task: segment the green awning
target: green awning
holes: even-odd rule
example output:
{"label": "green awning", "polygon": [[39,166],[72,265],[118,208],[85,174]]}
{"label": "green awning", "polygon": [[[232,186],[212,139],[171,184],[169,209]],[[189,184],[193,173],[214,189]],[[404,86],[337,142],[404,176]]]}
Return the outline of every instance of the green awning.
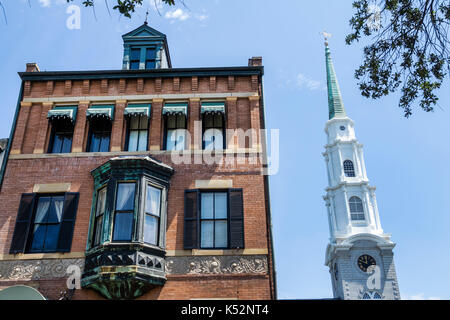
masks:
{"label": "green awning", "polygon": [[73,122],[77,121],[76,120],[77,110],[77,106],[57,106],[48,112],[47,117],[50,121],[53,121],[61,119],[69,119]]}
{"label": "green awning", "polygon": [[95,105],[97,106],[92,106],[86,110],[86,115],[88,119],[97,118],[106,118],[112,121],[114,118],[114,105]]}
{"label": "green awning", "polygon": [[221,113],[225,114],[225,102],[202,102],[201,107],[201,112],[202,114],[207,113]]}
{"label": "green awning", "polygon": [[188,104],[186,103],[166,103],[163,108],[163,115],[169,115],[183,114],[187,116],[187,108]]}
{"label": "green awning", "polygon": [[145,116],[150,117],[150,114],[151,104],[129,104],[124,111],[124,116]]}

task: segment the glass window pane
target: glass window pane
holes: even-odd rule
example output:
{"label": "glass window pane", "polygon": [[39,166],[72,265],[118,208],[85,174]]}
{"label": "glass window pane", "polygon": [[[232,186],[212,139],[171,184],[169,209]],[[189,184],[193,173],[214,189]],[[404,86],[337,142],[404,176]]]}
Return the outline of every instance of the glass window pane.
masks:
{"label": "glass window pane", "polygon": [[140,48],[134,48],[136,49],[131,49],[131,60],[140,60],[140,50],[141,52]]}
{"label": "glass window pane", "polygon": [[131,239],[132,234],[133,218],[133,213],[116,213],[115,216],[113,239],[115,241],[130,241]]}
{"label": "glass window pane", "polygon": [[186,141],[185,143],[186,130],[184,129],[177,129],[176,132],[176,145],[175,149],[178,150],[184,150]]}
{"label": "glass window pane", "polygon": [[223,148],[223,136],[221,131],[217,129],[213,129],[215,130],[214,135],[214,149],[217,150],[222,150]]}
{"label": "glass window pane", "polygon": [[155,61],[149,60],[147,60],[146,63],[146,69],[155,69]]}
{"label": "glass window pane", "polygon": [[130,210],[134,210],[135,192],[135,183],[119,183],[118,186],[117,197],[116,206],[116,210],[121,211]]}
{"label": "glass window pane", "polygon": [[50,209],[47,222],[50,223],[57,223],[61,222],[63,206],[64,202],[64,196],[60,196],[58,197],[53,197],[51,203]]}
{"label": "glass window pane", "polygon": [[139,61],[132,61],[130,64],[130,69],[133,70],[138,70],[139,68]]}
{"label": "glass window pane", "polygon": [[147,48],[146,53],[146,59],[149,60],[155,59],[156,53],[155,49],[151,49]]}
{"label": "glass window pane", "polygon": [[138,144],[137,146],[138,140],[138,135],[139,131],[137,130],[132,130],[131,132],[130,130],[128,146],[128,151],[137,151],[137,150]]}
{"label": "glass window pane", "polygon": [[91,137],[91,139],[89,151],[92,152],[97,152],[99,149],[100,144],[100,140],[98,136],[96,134],[92,134]]}
{"label": "glass window pane", "polygon": [[186,127],[185,123],[186,125],[186,119],[184,115],[177,115],[177,128],[179,129],[184,128]]}
{"label": "glass window pane", "polygon": [[215,193],[215,203],[214,201],[215,209],[215,219],[227,219],[227,193]]}
{"label": "glass window pane", "polygon": [[214,222],[212,221],[202,221],[201,224],[201,247],[204,248],[212,248],[213,246],[213,231],[214,225],[213,227]]}
{"label": "glass window pane", "polygon": [[167,118],[167,128],[170,129],[175,129],[176,127],[176,116],[172,115],[169,115]]}
{"label": "glass window pane", "polygon": [[107,152],[109,151],[109,147],[110,139],[109,134],[105,134],[102,138],[101,140],[100,149],[99,151],[102,152]]}
{"label": "glass window pane", "polygon": [[215,247],[218,248],[223,248],[227,247],[227,221],[215,221]]}
{"label": "glass window pane", "polygon": [[59,234],[60,224],[56,224],[58,225],[47,225],[47,229],[44,246],[45,250],[56,250],[58,241]]}
{"label": "glass window pane", "polygon": [[212,128],[213,126],[213,115],[211,114],[206,114],[204,117],[204,127],[207,128]]}
{"label": "glass window pane", "polygon": [[105,210],[106,202],[106,187],[102,189],[98,192],[97,206],[96,211],[96,216],[98,216],[104,214]]}
{"label": "glass window pane", "polygon": [[38,203],[35,216],[35,223],[47,223],[49,211],[50,211],[51,197],[40,197]]}
{"label": "glass window pane", "polygon": [[148,134],[147,130],[140,130],[139,133],[139,141],[138,148],[137,146],[138,151],[145,151],[147,150],[147,146]]}
{"label": "glass window pane", "polygon": [[202,193],[201,196],[201,218],[204,219],[213,219],[214,217],[213,207],[214,195],[213,193]]}
{"label": "glass window pane", "polygon": [[64,138],[61,153],[70,153],[71,151],[72,140],[72,136],[71,135],[66,135]]}
{"label": "glass window pane", "polygon": [[44,245],[46,230],[46,225],[37,224],[34,226],[33,235],[33,239],[31,247],[31,250],[43,250],[41,249],[45,246]]}
{"label": "glass window pane", "polygon": [[217,128],[222,128],[223,124],[222,119],[222,113],[216,113],[214,116],[214,127]]}
{"label": "glass window pane", "polygon": [[158,223],[159,219],[155,217],[149,215],[145,215],[144,232],[144,242],[150,244],[157,245],[158,227]]}
{"label": "glass window pane", "polygon": [[139,129],[148,129],[148,117],[146,116],[140,116],[140,120]]}
{"label": "glass window pane", "polygon": [[175,150],[176,142],[176,130],[168,130],[167,132],[166,149],[167,150]]}
{"label": "glass window pane", "polygon": [[160,214],[161,193],[161,190],[149,185],[147,186],[146,203],[146,207],[145,211],[154,215],[159,216]]}
{"label": "glass window pane", "polygon": [[100,243],[101,239],[102,232],[102,228],[103,224],[102,225],[103,220],[103,216],[101,216],[96,219],[95,230],[94,246]]}
{"label": "glass window pane", "polygon": [[63,137],[60,135],[59,134],[55,134],[54,137],[52,151],[52,153],[60,153],[61,151],[63,141]]}
{"label": "glass window pane", "polygon": [[139,127],[139,116],[132,116],[130,120],[130,129],[138,129]]}

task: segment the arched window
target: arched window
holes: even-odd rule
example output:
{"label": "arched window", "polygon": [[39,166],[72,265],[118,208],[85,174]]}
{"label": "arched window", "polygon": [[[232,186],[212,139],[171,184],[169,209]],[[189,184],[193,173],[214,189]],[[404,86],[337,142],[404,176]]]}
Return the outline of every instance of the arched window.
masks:
{"label": "arched window", "polygon": [[363,294],[362,300],[377,300],[382,299],[382,297],[378,292],[374,291],[368,291]]}
{"label": "arched window", "polygon": [[351,220],[358,221],[365,220],[364,212],[363,207],[362,200],[358,197],[354,196],[349,199],[349,204],[351,216]]}
{"label": "arched window", "polygon": [[343,163],[344,171],[346,177],[355,177],[355,172],[353,162],[349,160],[345,160]]}

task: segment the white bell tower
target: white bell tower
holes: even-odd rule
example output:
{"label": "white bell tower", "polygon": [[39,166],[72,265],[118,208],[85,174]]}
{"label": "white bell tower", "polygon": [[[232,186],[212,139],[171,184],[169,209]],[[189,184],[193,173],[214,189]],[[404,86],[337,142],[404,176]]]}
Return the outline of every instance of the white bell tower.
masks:
{"label": "white bell tower", "polygon": [[329,268],[331,275],[334,297],[340,299],[400,299],[398,286],[393,257],[393,249],[395,245],[390,239],[390,235],[382,231],[375,193],[375,187],[370,186],[365,167],[362,145],[358,141],[355,134],[354,123],[346,114],[327,41],[325,45],[329,109],[329,119],[326,124],[327,143],[323,154],[326,164],[328,176],[328,185],[324,198],[328,212],[330,239],[326,252],[326,264]]}

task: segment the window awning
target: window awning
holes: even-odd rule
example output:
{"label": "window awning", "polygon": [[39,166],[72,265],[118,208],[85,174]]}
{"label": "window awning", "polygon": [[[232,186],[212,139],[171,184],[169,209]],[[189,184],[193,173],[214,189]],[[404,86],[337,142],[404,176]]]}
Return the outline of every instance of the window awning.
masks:
{"label": "window awning", "polygon": [[166,103],[163,108],[163,115],[169,115],[184,114],[186,117],[187,115],[187,108],[188,104],[186,103]]}
{"label": "window awning", "polygon": [[150,117],[150,114],[151,104],[129,104],[124,111],[124,116],[145,116]]}
{"label": "window awning", "polygon": [[86,115],[88,119],[97,118],[105,118],[112,121],[114,118],[114,105],[99,105],[95,106],[92,106],[86,110]]}
{"label": "window awning", "polygon": [[201,107],[201,112],[202,114],[207,113],[221,113],[225,114],[225,103],[223,102],[202,102]]}
{"label": "window awning", "polygon": [[47,117],[50,121],[53,121],[61,119],[69,119],[73,122],[77,121],[76,120],[77,110],[77,106],[57,106],[48,112]]}

